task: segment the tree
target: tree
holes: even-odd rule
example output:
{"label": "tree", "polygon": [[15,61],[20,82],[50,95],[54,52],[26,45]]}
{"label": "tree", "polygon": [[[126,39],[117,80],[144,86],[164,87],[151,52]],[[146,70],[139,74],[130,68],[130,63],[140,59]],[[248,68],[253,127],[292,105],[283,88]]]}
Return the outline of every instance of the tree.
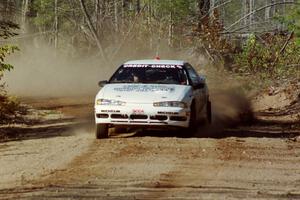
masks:
{"label": "tree", "polygon": [[[18,47],[11,45],[3,45],[5,46],[0,46],[0,80],[2,76],[4,71],[8,70],[8,71],[12,69],[13,67],[13,66],[9,64],[4,62],[5,57],[9,54],[13,53],[16,50],[18,50]],[[8,38],[12,36],[14,36],[17,34],[12,30],[14,30],[19,28],[17,24],[7,21],[0,21],[0,38]]]}
{"label": "tree", "polygon": [[[19,103],[14,99],[8,96],[4,88],[4,84],[0,84],[0,123],[8,122],[5,120],[11,119],[11,115],[12,116],[16,117],[17,113],[17,110],[19,110]],[[5,63],[5,57],[9,54],[13,53],[14,51],[19,49],[15,46],[11,45],[3,45],[5,46],[0,46],[0,81],[2,77],[4,72],[8,70],[9,72],[13,67],[13,66],[7,63]],[[14,23],[6,21],[1,21],[0,19],[0,38],[7,38],[15,35],[17,34],[13,31],[18,28],[18,25]]]}
{"label": "tree", "polygon": [[[191,43],[187,43],[194,28],[198,26],[198,30],[209,25],[208,21],[214,21],[217,16],[218,25],[217,33],[215,33],[221,40],[226,37],[231,37],[243,38],[246,34],[257,33],[271,32],[281,27],[279,22],[274,20],[274,16],[281,15],[286,5],[294,0],[275,1],[269,0],[156,0],[22,0],[21,3],[15,3],[16,10],[21,9],[22,16],[29,25],[31,33],[41,36],[42,35],[46,42],[52,46],[58,51],[72,52],[72,56],[80,54],[89,56],[92,54],[96,55],[109,62],[114,57],[120,57],[120,52],[124,52],[124,47],[129,46],[137,47],[132,49],[131,48],[130,55],[139,54],[142,52],[154,52],[162,46],[165,48],[173,49],[185,47],[190,47]],[[19,1],[3,0],[0,4],[7,4],[2,2],[17,2]],[[211,32],[203,31],[202,36]],[[68,48],[72,47],[71,51]]]}
{"label": "tree", "polygon": [[291,8],[289,13],[277,18],[290,32],[294,32],[296,37],[296,41],[299,46],[300,46],[300,1],[298,0],[297,1],[298,4],[296,4]]}

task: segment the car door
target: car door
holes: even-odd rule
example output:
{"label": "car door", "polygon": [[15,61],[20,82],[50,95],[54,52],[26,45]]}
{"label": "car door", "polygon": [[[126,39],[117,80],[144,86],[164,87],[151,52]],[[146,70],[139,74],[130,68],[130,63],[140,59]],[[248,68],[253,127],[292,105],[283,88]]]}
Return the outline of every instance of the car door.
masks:
{"label": "car door", "polygon": [[[197,113],[200,113],[202,110],[205,104],[205,99],[204,101],[205,93],[205,89],[200,87],[199,86],[201,82],[200,79],[199,75],[197,73],[191,65],[187,63],[185,66],[189,77],[190,84],[193,88],[193,93],[196,105],[196,109]],[[199,118],[199,115],[198,116]]]}

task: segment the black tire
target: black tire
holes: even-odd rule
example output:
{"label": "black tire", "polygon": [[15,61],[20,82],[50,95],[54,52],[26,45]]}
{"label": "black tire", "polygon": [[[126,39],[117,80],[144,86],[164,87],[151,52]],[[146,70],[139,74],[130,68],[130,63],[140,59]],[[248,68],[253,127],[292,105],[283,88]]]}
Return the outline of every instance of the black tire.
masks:
{"label": "black tire", "polygon": [[211,124],[212,122],[212,106],[211,101],[208,100],[207,103],[207,120],[208,124]]}
{"label": "black tire", "polygon": [[96,127],[96,139],[101,139],[108,138],[108,133],[109,129],[107,124],[97,124]]}
{"label": "black tire", "polygon": [[191,108],[190,119],[189,123],[189,127],[187,128],[181,129],[182,132],[183,130],[183,134],[179,134],[181,135],[181,137],[185,138],[189,138],[194,137],[197,130],[197,129],[196,112],[194,103],[193,101]]}
{"label": "black tire", "polygon": [[127,128],[123,127],[115,127],[115,129],[114,133],[118,134],[119,133],[127,133]]}
{"label": "black tire", "polygon": [[189,136],[193,136],[193,135],[197,130],[197,125],[196,114],[196,110],[194,102],[193,101],[191,108],[191,112],[190,117],[189,126],[187,131],[189,132],[188,134]]}

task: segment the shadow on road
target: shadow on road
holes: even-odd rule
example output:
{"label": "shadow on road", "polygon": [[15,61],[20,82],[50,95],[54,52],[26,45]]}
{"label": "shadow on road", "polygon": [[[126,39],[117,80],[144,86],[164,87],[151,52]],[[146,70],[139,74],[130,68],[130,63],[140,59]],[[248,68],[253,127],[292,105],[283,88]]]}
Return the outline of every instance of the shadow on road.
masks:
{"label": "shadow on road", "polygon": [[250,125],[236,124],[228,126],[223,125],[217,126],[215,124],[202,127],[199,127],[196,133],[192,135],[183,131],[139,131],[134,135],[130,137],[144,137],[148,136],[153,137],[167,137],[190,138],[213,138],[218,139],[230,137],[237,137],[244,138],[248,137],[263,138],[293,138],[300,135],[300,126],[299,128],[300,121],[290,122],[282,122],[267,120],[257,120]]}
{"label": "shadow on road", "polygon": [[[150,137],[166,137],[189,138],[211,138],[220,139],[230,137],[234,137],[245,138],[249,137],[262,138],[292,138],[300,136],[300,121],[292,122],[282,122],[267,120],[257,120],[250,125],[236,124],[228,126],[223,124],[218,126],[215,124],[202,127],[200,126],[195,134],[188,133],[184,130],[176,131],[165,131],[143,130],[137,131],[132,134],[123,134],[113,133],[111,136],[115,138]],[[89,120],[80,122],[72,121],[68,121],[57,123],[53,123],[36,126],[24,127],[10,127],[0,128],[0,142],[16,141],[23,140],[37,139],[57,137],[65,137],[72,136],[77,129],[84,129],[92,135],[94,132],[94,123]]]}
{"label": "shadow on road", "polygon": [[[237,137],[244,138],[248,137],[265,138],[293,138],[300,135],[300,120],[292,122],[282,122],[282,121],[255,119],[254,114],[249,112],[241,117],[232,117],[229,115],[225,115],[220,112],[214,115],[213,124],[205,126],[200,126],[195,134],[192,134],[184,130],[176,131],[137,131],[132,134],[121,134],[113,133],[111,137],[116,138],[141,137],[167,137],[190,138],[213,138],[217,139],[231,137]],[[49,120],[45,122],[35,122],[31,124],[22,126],[0,127],[0,142],[47,138],[56,137],[67,137],[73,135],[76,129],[85,129],[89,134],[94,134],[94,121],[93,116],[80,110],[79,112],[85,114],[78,115],[81,117],[55,120]],[[257,113],[261,116],[267,116],[270,114],[261,113]]]}
{"label": "shadow on road", "polygon": [[83,129],[84,128],[88,130],[92,129],[91,127],[91,123],[87,121],[62,120],[60,122],[56,122],[52,121],[45,124],[40,124],[28,126],[24,125],[20,126],[0,127],[0,143],[3,142],[26,140],[38,139],[58,137],[66,137],[74,135],[75,130],[79,128]]}
{"label": "shadow on road", "polygon": [[280,122],[265,120],[259,120],[254,124],[250,126],[240,126],[233,128],[224,129],[223,131],[218,133],[214,133],[211,137],[217,138],[236,137],[240,137],[244,138],[246,137],[267,138],[292,138],[300,135],[300,129],[299,124],[300,122]]}

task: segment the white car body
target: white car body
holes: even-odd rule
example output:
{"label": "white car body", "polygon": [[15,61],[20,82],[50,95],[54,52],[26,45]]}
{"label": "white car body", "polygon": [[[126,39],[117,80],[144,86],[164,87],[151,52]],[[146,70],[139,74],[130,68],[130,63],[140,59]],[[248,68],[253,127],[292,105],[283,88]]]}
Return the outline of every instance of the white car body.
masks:
{"label": "white car body", "polygon": [[[209,100],[208,88],[203,77],[199,76],[199,83],[203,85],[199,88],[192,85],[190,78],[185,85],[175,84],[137,83],[111,83],[109,82],[102,87],[96,96],[95,105],[95,121],[97,125],[106,125],[110,127],[115,126],[137,126],[151,129],[152,127],[165,129],[169,127],[186,128],[190,127],[191,107],[193,104],[196,114],[197,112],[196,119],[198,121],[207,117],[207,103]],[[189,64],[183,61],[165,60],[138,60],[125,63],[122,67],[138,67],[136,68],[149,67],[166,68],[175,67],[182,68],[189,73],[185,67],[187,65],[191,68]],[[161,102],[165,103],[173,105],[169,107],[161,106]],[[104,101],[105,105],[101,105]],[[159,102],[159,106],[155,104]],[[177,106],[178,103],[181,107]]]}

